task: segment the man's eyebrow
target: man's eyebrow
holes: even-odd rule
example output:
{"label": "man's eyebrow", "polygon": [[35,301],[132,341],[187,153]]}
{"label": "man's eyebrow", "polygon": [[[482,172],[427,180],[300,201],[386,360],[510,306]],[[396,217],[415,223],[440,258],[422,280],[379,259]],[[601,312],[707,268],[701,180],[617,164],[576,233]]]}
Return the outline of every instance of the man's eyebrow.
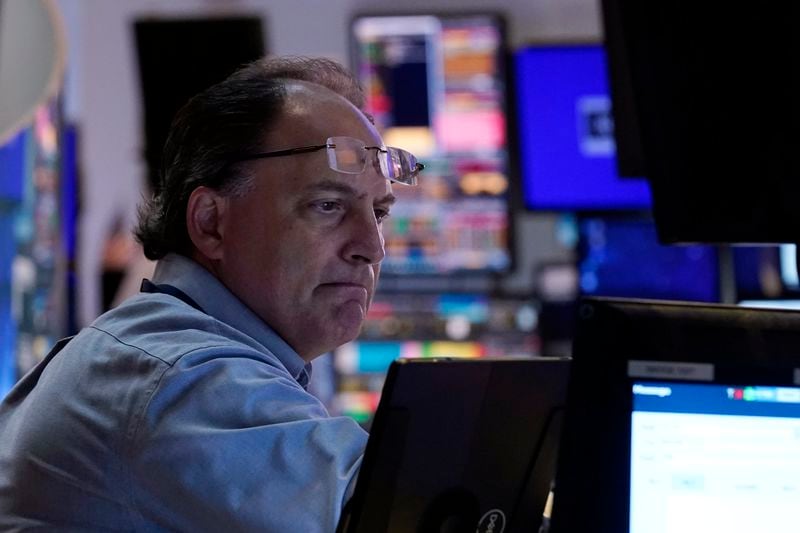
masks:
{"label": "man's eyebrow", "polygon": [[[365,193],[361,193],[353,187],[351,185],[337,181],[327,179],[311,185],[306,188],[307,192],[330,191],[357,197],[361,197],[365,196]],[[390,193],[376,200],[375,203],[393,205],[396,201],[396,197],[391,193]]]}
{"label": "man's eyebrow", "polygon": [[328,179],[310,184],[304,189],[309,192],[326,191],[338,192],[349,195],[356,196],[357,192],[355,188],[345,183]]}

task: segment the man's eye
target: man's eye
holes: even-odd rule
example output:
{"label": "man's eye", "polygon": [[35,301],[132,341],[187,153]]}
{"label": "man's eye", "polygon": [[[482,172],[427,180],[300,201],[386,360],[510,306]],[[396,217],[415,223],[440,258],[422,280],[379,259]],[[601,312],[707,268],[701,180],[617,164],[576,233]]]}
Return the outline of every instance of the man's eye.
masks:
{"label": "man's eye", "polygon": [[385,209],[375,209],[375,211],[374,211],[376,219],[379,223],[383,221],[388,217],[390,216],[390,214],[389,210]]}
{"label": "man's eye", "polygon": [[325,213],[333,213],[337,212],[343,208],[342,204],[338,201],[327,200],[316,202],[311,204],[312,208],[313,208],[320,212]]}

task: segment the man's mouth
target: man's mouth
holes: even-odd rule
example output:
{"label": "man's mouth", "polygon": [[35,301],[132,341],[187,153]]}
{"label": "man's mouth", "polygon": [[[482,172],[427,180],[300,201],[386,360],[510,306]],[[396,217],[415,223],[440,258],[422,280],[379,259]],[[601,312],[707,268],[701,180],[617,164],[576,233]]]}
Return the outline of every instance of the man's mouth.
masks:
{"label": "man's mouth", "polygon": [[320,285],[319,287],[328,290],[332,290],[345,295],[351,295],[355,298],[359,299],[366,298],[369,292],[366,286],[362,283],[344,282],[328,282]]}

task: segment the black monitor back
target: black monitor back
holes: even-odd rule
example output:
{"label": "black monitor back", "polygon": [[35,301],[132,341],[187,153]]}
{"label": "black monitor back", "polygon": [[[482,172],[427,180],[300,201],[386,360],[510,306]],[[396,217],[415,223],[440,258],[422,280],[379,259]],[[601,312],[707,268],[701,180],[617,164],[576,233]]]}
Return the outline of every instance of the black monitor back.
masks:
{"label": "black monitor back", "polygon": [[392,364],[374,422],[353,498],[345,511],[340,532],[416,532],[507,531],[537,531],[554,474],[558,438],[568,373],[569,359],[492,358],[477,360],[400,360]]}
{"label": "black monitor back", "polygon": [[617,144],[621,171],[647,176],[651,183],[654,212],[661,242],[712,242],[767,243],[796,242],[800,239],[800,211],[796,208],[800,190],[800,167],[796,156],[795,125],[800,118],[797,102],[799,62],[794,52],[796,10],[792,4],[757,6],[726,3],[636,2],[624,0],[603,0],[603,6]]}

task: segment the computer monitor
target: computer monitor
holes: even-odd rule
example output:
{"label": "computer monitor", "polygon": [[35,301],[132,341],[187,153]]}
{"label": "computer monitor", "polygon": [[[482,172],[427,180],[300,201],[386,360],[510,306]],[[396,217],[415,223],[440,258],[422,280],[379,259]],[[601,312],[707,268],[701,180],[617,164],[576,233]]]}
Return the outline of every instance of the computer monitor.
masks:
{"label": "computer monitor", "polygon": [[578,247],[579,285],[581,294],[591,296],[606,296],[713,302],[720,302],[719,254],[715,247],[706,245],[663,245],[659,243],[655,226],[651,219],[636,217],[586,217],[579,220],[579,243]]}
{"label": "computer monitor", "polygon": [[551,532],[608,531],[634,533],[795,531],[795,513],[800,487],[800,313],[707,304],[611,299],[584,299],[578,307],[578,328],[559,454]]}
{"label": "computer monitor", "polygon": [[800,213],[796,201],[800,194],[800,167],[797,163],[794,131],[798,116],[796,103],[798,67],[794,50],[795,19],[792,7],[755,7],[745,4],[728,4],[723,10],[713,3],[696,3],[690,7],[678,2],[631,2],[624,0],[603,0],[606,39],[615,80],[613,97],[617,111],[629,110],[631,117],[619,121],[637,130],[626,134],[640,139],[644,168],[653,193],[653,209],[660,240],[666,243],[783,243],[800,241]]}
{"label": "computer monitor", "polygon": [[394,187],[394,194],[400,198],[384,225],[387,255],[383,263],[383,273],[389,276],[473,274],[482,275],[507,272],[512,267],[511,222],[509,203],[509,172],[504,19],[497,14],[452,14],[448,15],[386,16],[359,15],[352,20],[353,68],[366,92],[366,110],[373,116],[386,144],[405,148],[415,153],[426,166],[417,187]]}
{"label": "computer monitor", "polygon": [[569,367],[569,359],[500,358],[472,360],[421,359],[399,360],[392,364],[370,434],[353,497],[345,508],[338,531],[342,533],[421,532],[535,532],[539,528],[554,474],[557,446]]}
{"label": "computer monitor", "polygon": [[600,44],[578,44],[527,45],[514,53],[514,63],[521,183],[524,207],[533,210],[607,211],[621,210],[648,210],[650,206],[650,191],[646,179],[621,179],[617,171],[613,116],[606,71],[605,51]]}

